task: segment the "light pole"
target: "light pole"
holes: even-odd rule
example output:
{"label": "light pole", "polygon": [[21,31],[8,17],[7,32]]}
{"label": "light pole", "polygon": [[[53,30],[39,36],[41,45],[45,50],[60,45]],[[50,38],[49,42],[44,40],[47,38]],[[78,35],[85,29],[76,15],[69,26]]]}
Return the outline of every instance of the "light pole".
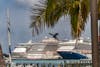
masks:
{"label": "light pole", "polygon": [[98,45],[99,47],[98,42],[98,15],[97,4],[97,0],[90,0],[91,4],[90,7],[91,5],[90,11],[91,9],[91,32],[92,46],[92,59],[93,67],[100,67],[100,63],[99,60],[100,62],[99,58],[99,54]]}

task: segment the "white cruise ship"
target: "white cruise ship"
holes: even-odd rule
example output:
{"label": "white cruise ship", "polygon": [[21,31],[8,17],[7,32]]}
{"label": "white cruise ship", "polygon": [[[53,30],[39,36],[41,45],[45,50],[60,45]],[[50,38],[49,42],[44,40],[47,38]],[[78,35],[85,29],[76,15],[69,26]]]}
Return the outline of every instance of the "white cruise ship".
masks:
{"label": "white cruise ship", "polygon": [[44,38],[41,42],[32,43],[34,42],[30,41],[27,43],[18,43],[18,46],[16,46],[12,53],[12,58],[16,59],[19,58],[34,59],[55,59],[62,58],[61,54],[60,56],[58,52],[60,51],[64,51],[69,52],[69,51],[81,54],[81,55],[88,56],[86,57],[91,58],[91,42],[87,41],[86,41],[83,39],[78,40],[78,43],[75,47],[76,40],[69,40],[63,41],[59,41],[53,38],[46,38],[48,37]]}

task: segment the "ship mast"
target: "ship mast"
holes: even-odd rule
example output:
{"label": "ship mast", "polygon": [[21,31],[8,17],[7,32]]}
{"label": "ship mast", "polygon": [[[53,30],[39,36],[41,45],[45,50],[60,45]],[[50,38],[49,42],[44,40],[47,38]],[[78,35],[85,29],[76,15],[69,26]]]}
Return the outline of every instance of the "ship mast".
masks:
{"label": "ship mast", "polygon": [[7,8],[7,31],[8,37],[8,41],[9,53],[9,61],[11,67],[11,37],[10,24],[10,19],[9,8]]}

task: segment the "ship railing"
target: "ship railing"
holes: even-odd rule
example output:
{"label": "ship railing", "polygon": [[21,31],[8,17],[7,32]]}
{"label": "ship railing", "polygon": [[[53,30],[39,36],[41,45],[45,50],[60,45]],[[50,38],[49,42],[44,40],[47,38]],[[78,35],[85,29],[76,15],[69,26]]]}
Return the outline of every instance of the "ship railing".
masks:
{"label": "ship railing", "polygon": [[[13,64],[12,62],[11,67],[92,67],[92,60],[90,59],[84,59],[76,60],[72,60],[58,59],[40,59],[36,60],[22,59],[15,59],[11,61],[13,61]],[[7,67],[9,67],[8,65]]]}

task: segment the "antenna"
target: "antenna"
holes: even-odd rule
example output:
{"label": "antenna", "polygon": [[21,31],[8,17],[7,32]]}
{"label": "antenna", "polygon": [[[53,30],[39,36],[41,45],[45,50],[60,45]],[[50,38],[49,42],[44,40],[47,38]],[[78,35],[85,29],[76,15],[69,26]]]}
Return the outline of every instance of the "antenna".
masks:
{"label": "antenna", "polygon": [[11,66],[11,37],[10,24],[10,19],[9,8],[7,8],[7,31],[8,37],[8,41],[9,53],[9,60]]}
{"label": "antenna", "polygon": [[57,40],[58,40],[58,37],[56,37],[60,34],[58,33],[54,33],[56,34],[49,33],[51,36]]}

